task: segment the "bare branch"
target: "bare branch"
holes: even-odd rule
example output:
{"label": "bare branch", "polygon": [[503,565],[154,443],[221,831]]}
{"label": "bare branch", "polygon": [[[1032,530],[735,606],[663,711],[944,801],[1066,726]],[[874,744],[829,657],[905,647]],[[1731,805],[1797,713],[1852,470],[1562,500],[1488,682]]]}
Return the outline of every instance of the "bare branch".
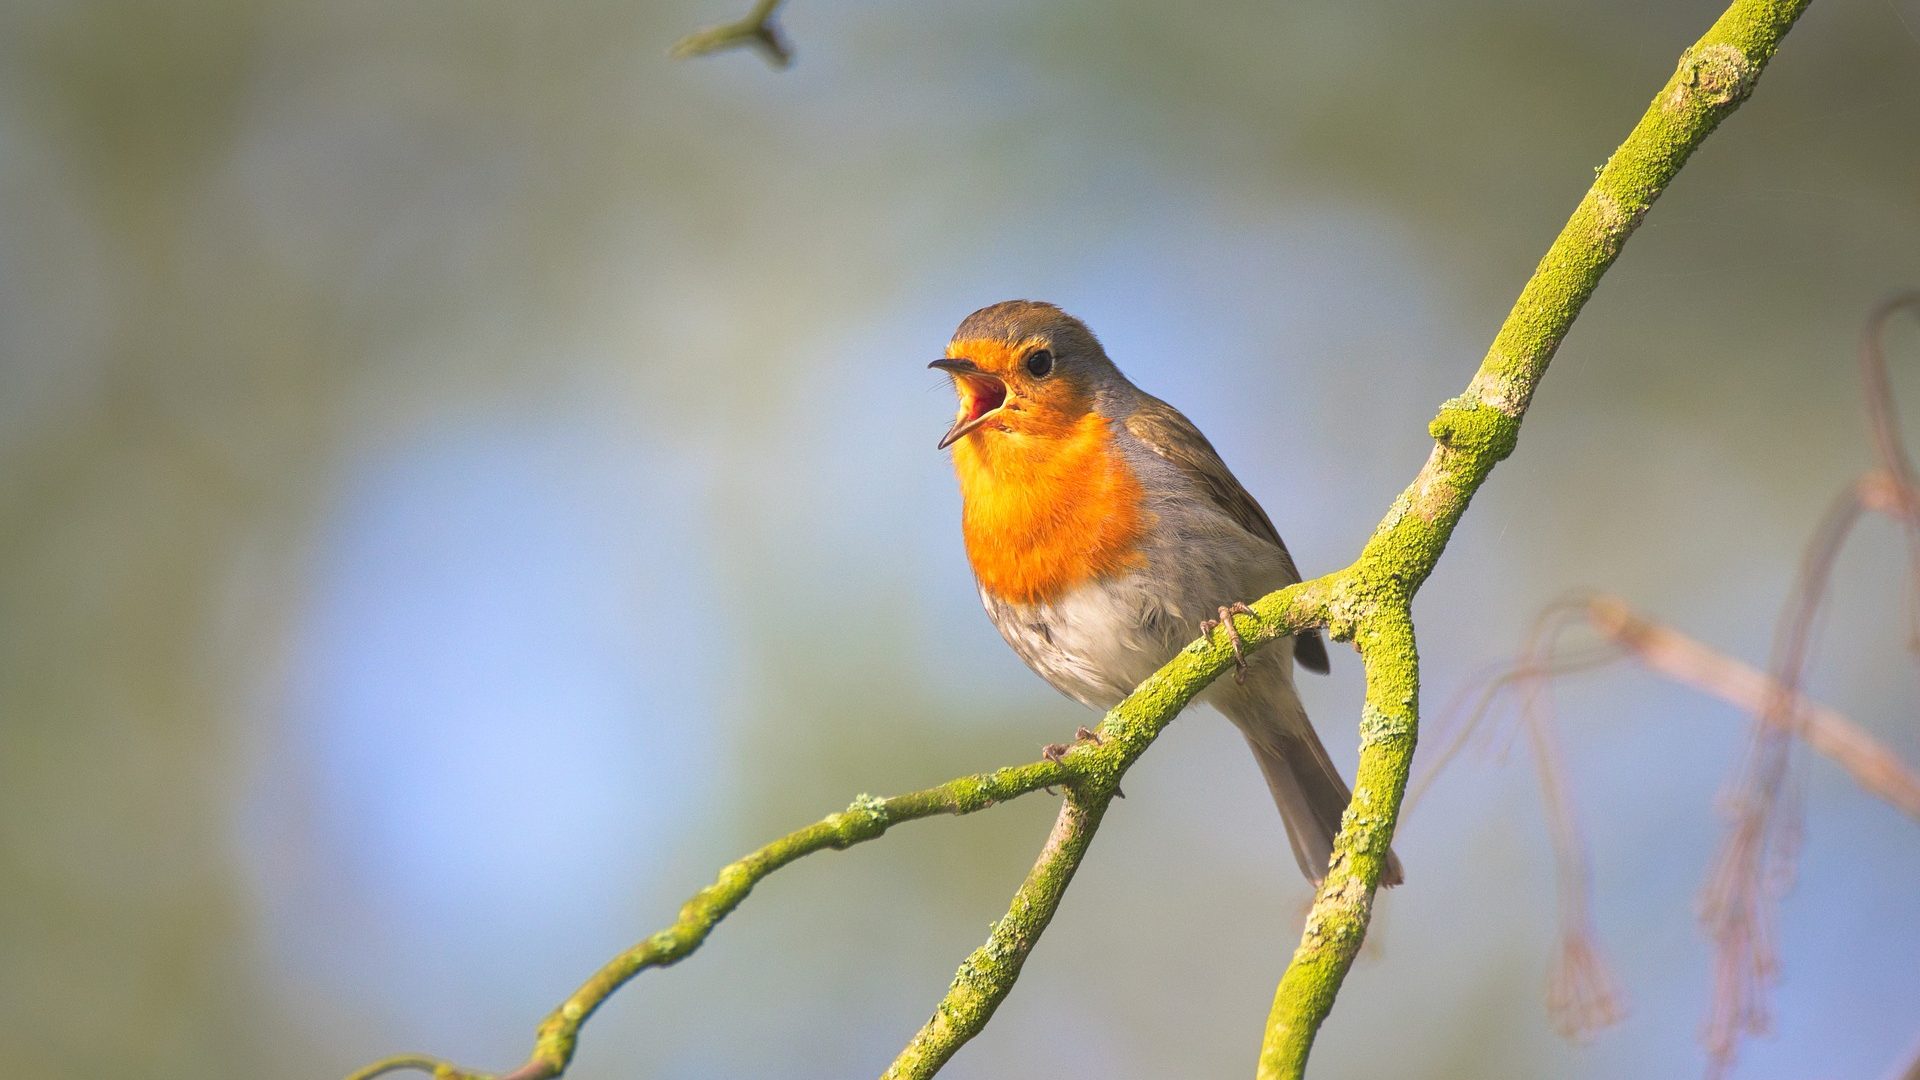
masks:
{"label": "bare branch", "polygon": [[[1618,597],[1596,596],[1587,604],[1595,628],[1626,648],[1649,669],[1718,698],[1750,714],[1761,714],[1778,689],[1766,674],[1677,631],[1637,615]],[[1906,765],[1883,743],[1838,711],[1795,694],[1786,713],[1789,729],[1810,747],[1844,769],[1860,788],[1920,821],[1920,775]]]}
{"label": "bare branch", "polygon": [[[1533,745],[1553,847],[1561,909],[1560,945],[1547,996],[1549,1008],[1561,1033],[1577,1037],[1618,1018],[1618,1000],[1587,914],[1591,883],[1574,807],[1565,794],[1566,772],[1550,735],[1553,725],[1544,686],[1551,680],[1613,659],[1632,658],[1654,672],[1725,701],[1837,763],[1862,790],[1920,821],[1920,775],[1877,739],[1842,714],[1785,688],[1774,677],[1633,611],[1621,598],[1604,595],[1583,595],[1550,604],[1537,619],[1512,667],[1483,680],[1473,712],[1420,782],[1422,792],[1439,770],[1473,735],[1499,693],[1511,688],[1520,697],[1522,725]],[[1736,878],[1752,864],[1730,861],[1723,851],[1712,884],[1738,911],[1708,910],[1722,920],[1715,971],[1720,984],[1711,1024],[1765,1018],[1763,990],[1777,966],[1771,946],[1771,915],[1762,900],[1778,885],[1778,877]],[[1604,645],[1569,654],[1559,640],[1575,620],[1583,620],[1604,638]],[[1742,860],[1765,857],[1765,833],[1758,823],[1735,835]],[[1730,1041],[1709,1044],[1717,1062],[1729,1062],[1740,1030],[1710,1026],[1707,1033]],[[1855,486],[1865,504],[1878,505],[1884,474],[1872,473]]]}
{"label": "bare branch", "polygon": [[1482,722],[1505,691],[1511,690],[1519,703],[1519,732],[1526,736],[1534,759],[1553,858],[1559,915],[1558,946],[1549,970],[1546,1003],[1556,1030],[1568,1039],[1582,1040],[1618,1022],[1626,1013],[1625,996],[1612,976],[1591,915],[1592,876],[1565,766],[1560,753],[1548,690],[1551,680],[1619,661],[1623,649],[1612,641],[1573,652],[1561,643],[1565,633],[1588,620],[1588,597],[1576,596],[1554,602],[1539,612],[1511,666],[1468,682],[1454,704],[1440,714],[1441,725],[1462,712],[1461,703],[1470,692],[1477,699],[1441,754],[1427,763],[1414,795],[1423,795],[1459,751],[1476,736],[1491,744],[1496,738]]}
{"label": "bare branch", "polygon": [[1884,345],[1886,331],[1894,316],[1904,309],[1920,315],[1920,292],[1908,292],[1889,299],[1873,312],[1864,331],[1860,350],[1863,385],[1871,435],[1883,476],[1873,493],[1862,492],[1863,503],[1901,521],[1908,543],[1909,565],[1909,648],[1920,652],[1920,481],[1906,449],[1899,424]]}
{"label": "bare branch", "polygon": [[1794,873],[1799,835],[1796,788],[1789,770],[1791,738],[1798,717],[1797,704],[1817,617],[1839,554],[1858,519],[1868,511],[1880,511],[1901,522],[1909,543],[1910,644],[1920,648],[1920,491],[1899,430],[1882,340],[1891,317],[1905,307],[1920,308],[1920,294],[1904,294],[1882,305],[1870,316],[1860,352],[1869,423],[1880,468],[1861,477],[1835,499],[1810,540],[1800,571],[1776,629],[1769,683],[1764,687],[1749,750],[1726,799],[1731,825],[1703,892],[1701,917],[1715,943],[1715,995],[1705,1036],[1715,1076],[1730,1067],[1743,1035],[1766,1031],[1770,1018],[1765,996],[1779,969],[1772,939],[1773,904]]}
{"label": "bare branch", "polygon": [[465,1074],[449,1062],[422,1055],[406,1054],[391,1057],[374,1062],[348,1075],[344,1080],[370,1080],[401,1072],[416,1071],[439,1077],[457,1078],[474,1074]]}

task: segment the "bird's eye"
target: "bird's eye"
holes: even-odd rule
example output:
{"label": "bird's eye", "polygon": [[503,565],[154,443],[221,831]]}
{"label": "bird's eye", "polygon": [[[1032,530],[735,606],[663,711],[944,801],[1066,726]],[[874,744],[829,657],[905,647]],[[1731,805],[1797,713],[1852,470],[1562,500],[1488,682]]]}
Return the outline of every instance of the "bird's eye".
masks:
{"label": "bird's eye", "polygon": [[1028,354],[1025,361],[1025,365],[1030,374],[1036,378],[1048,375],[1052,370],[1054,359],[1053,354],[1048,349],[1038,349]]}

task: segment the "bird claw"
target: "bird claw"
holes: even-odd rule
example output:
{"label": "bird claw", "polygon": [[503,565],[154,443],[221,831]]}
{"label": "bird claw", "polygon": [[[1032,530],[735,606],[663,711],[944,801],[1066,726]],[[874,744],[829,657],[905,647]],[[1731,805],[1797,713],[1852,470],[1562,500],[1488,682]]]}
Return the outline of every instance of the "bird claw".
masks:
{"label": "bird claw", "polygon": [[1245,683],[1247,665],[1244,654],[1244,641],[1233,622],[1233,616],[1239,614],[1256,617],[1255,613],[1245,602],[1237,602],[1218,608],[1218,618],[1204,620],[1199,627],[1203,636],[1209,636],[1216,627],[1224,629],[1233,652],[1235,661],[1235,683],[1241,685]]}
{"label": "bird claw", "polygon": [[1043,746],[1042,755],[1045,760],[1059,764],[1069,750],[1082,743],[1091,742],[1096,746],[1104,744],[1104,738],[1096,731],[1083,725],[1076,729],[1075,743],[1054,743]]}

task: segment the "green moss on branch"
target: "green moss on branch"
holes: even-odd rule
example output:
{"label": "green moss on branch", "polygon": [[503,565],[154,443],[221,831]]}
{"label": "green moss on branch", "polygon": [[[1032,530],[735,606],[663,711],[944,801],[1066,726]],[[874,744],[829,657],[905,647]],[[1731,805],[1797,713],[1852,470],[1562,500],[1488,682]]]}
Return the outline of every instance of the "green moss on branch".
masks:
{"label": "green moss on branch", "polygon": [[[1466,507],[1495,464],[1514,451],[1522,418],[1559,344],[1644,214],[1698,145],[1746,96],[1808,0],[1738,0],[1682,58],[1677,71],[1606,165],[1530,278],[1464,394],[1445,403],[1429,428],[1436,444],[1420,473],[1394,503],[1351,567],[1261,598],[1235,624],[1251,649],[1311,627],[1326,626],[1336,639],[1354,641],[1365,662],[1367,687],[1354,795],[1295,955],[1276,991],[1259,1062],[1262,1080],[1303,1075],[1308,1052],[1363,938],[1403,797],[1417,737],[1419,668],[1411,612],[1412,598],[1431,573]],[[691,954],[761,879],[803,855],[875,839],[896,823],[933,815],[970,813],[1043,787],[1063,783],[1070,793],[1041,855],[986,943],[968,957],[929,1022],[913,1038],[886,1075],[901,1078],[931,1076],[991,1018],[1053,915],[1125,773],[1182,709],[1233,662],[1225,633],[1220,629],[1186,648],[1105,717],[1101,743],[1076,746],[1059,763],[1043,761],[968,777],[892,799],[862,797],[846,810],[782,838],[727,867],[683,907],[675,923],[610,961],[542,1024],[530,1060],[499,1080],[550,1080],[569,1066],[583,1022],[622,985],[646,968],[669,965]],[[755,42],[785,57],[769,20],[779,0],[760,0],[746,20],[688,39],[682,55]],[[406,1055],[374,1064],[348,1080],[414,1068],[447,1080],[489,1080],[437,1059]]]}
{"label": "green moss on branch", "polygon": [[1295,955],[1276,990],[1260,1058],[1261,1080],[1302,1077],[1315,1033],[1328,1013],[1365,932],[1389,842],[1401,806],[1418,732],[1418,665],[1411,614],[1411,599],[1432,571],[1469,502],[1495,465],[1514,451],[1524,413],[1562,340],[1643,216],[1697,147],[1746,97],[1808,0],[1737,0],[1682,58],[1675,73],[1604,167],[1527,282],[1465,393],[1445,403],[1429,428],[1436,445],[1421,472],[1396,501],[1352,567],[1342,572],[1329,620],[1334,635],[1355,640],[1366,662],[1367,686],[1358,774],[1328,875],[1322,882]]}
{"label": "green moss on branch", "polygon": [[882,1080],[923,1080],[936,1074],[961,1046],[982,1030],[1012,988],[1030,952],[1053,917],[1113,796],[1105,792],[1088,796],[1071,791],[1032,871],[1017,891],[1009,911],[997,921],[987,941],[963,962],[932,1016],[913,1037],[884,1075]]}
{"label": "green moss on branch", "polygon": [[[1068,767],[1044,760],[955,779],[934,787],[889,798],[861,795],[846,809],[776,840],[720,870],[714,882],[686,901],[672,925],[648,937],[601,968],[539,1025],[533,1054],[523,1066],[496,1080],[541,1080],[559,1076],[572,1061],[581,1025],[620,987],[646,969],[674,964],[697,950],[718,923],[738,907],[760,880],[801,857],[826,849],[843,849],[881,836],[894,825],[931,816],[968,814],[1072,778]],[[440,1080],[495,1080],[491,1074],[461,1069],[436,1059],[410,1054],[376,1063],[346,1078],[360,1080],[407,1069],[430,1072]]]}

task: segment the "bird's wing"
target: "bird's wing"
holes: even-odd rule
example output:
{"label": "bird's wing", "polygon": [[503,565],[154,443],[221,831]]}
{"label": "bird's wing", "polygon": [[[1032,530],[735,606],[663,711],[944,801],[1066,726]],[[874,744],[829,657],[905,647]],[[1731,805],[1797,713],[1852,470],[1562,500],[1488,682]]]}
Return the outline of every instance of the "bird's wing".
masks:
{"label": "bird's wing", "polygon": [[[1290,584],[1302,579],[1284,543],[1265,511],[1237,480],[1199,429],[1173,406],[1143,393],[1139,406],[1124,420],[1126,431],[1160,457],[1173,464],[1218,506],[1226,515],[1250,533],[1271,543],[1278,551]],[[1329,670],[1328,654],[1317,630],[1296,636],[1295,659],[1308,670],[1324,674]]]}

